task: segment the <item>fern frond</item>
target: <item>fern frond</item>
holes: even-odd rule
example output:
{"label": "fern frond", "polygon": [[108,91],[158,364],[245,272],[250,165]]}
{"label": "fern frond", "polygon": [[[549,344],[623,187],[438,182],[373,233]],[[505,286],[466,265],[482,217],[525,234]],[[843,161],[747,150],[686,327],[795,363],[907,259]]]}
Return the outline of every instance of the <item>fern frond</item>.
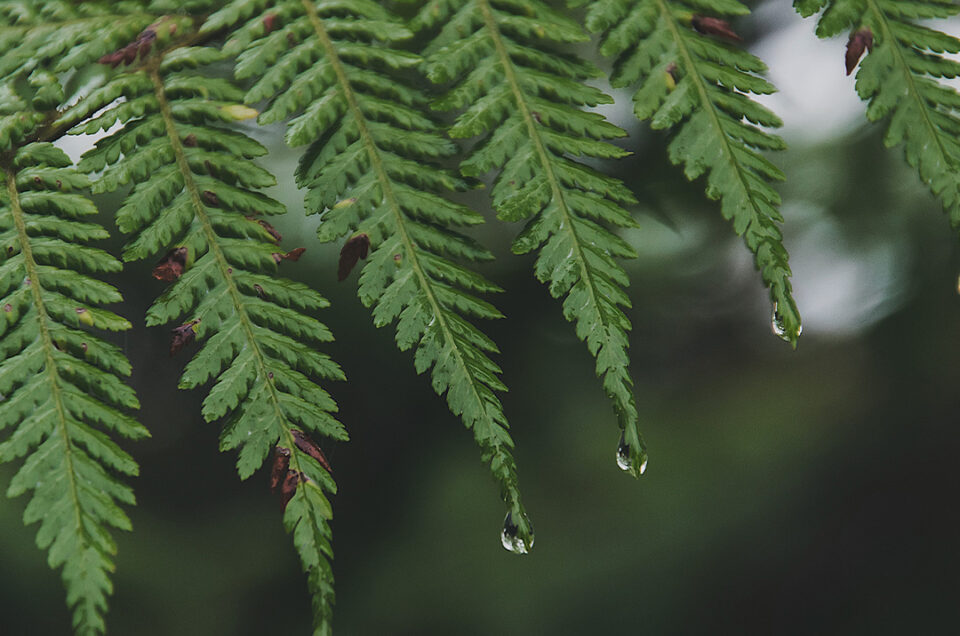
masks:
{"label": "fern frond", "polygon": [[[298,442],[304,431],[346,441],[346,429],[333,417],[337,405],[314,379],[344,379],[340,367],[315,347],[332,339],[329,330],[311,315],[329,303],[307,286],[273,276],[283,255],[275,231],[257,216],[284,213],[284,206],[257,190],[275,183],[274,176],[250,160],[267,152],[260,144],[223,124],[253,116],[257,112],[236,103],[244,94],[227,80],[211,78],[193,69],[221,58],[217,49],[171,45],[168,50],[150,53],[138,68],[117,74],[66,118],[81,118],[111,102],[99,115],[78,125],[73,132],[91,133],[119,122],[123,126],[97,142],[81,161],[81,170],[100,173],[93,190],[101,193],[129,183],[134,185],[116,215],[119,228],[132,236],[123,253],[124,260],[144,259],[171,249],[154,276],[175,282],[151,306],[146,317],[149,327],[183,320],[174,330],[173,351],[195,339],[204,343],[185,369],[179,386],[187,390],[214,382],[202,405],[202,415],[208,423],[225,418],[220,450],[237,450],[239,476],[245,479],[259,469],[270,452],[283,453],[284,522],[301,557],[313,597],[317,633],[328,633],[333,597],[329,520],[332,514],[327,495],[337,489],[328,471]],[[186,35],[191,25],[181,22],[175,32]],[[163,27],[169,32],[176,21]]]}
{"label": "fern frond", "polygon": [[783,125],[778,116],[750,98],[750,94],[771,94],[776,88],[761,76],[766,69],[764,62],[728,42],[737,37],[722,18],[747,14],[750,9],[736,0],[704,3],[693,0],[597,0],[588,4],[586,24],[591,31],[604,33],[600,49],[603,55],[617,58],[611,81],[615,87],[639,86],[634,96],[634,113],[640,120],[650,120],[651,128],[674,131],[668,149],[671,162],[682,167],[688,180],[706,175],[706,195],[720,202],[723,217],[729,219],[752,253],[773,304],[773,331],[795,347],[802,328],[792,291],[788,258],[778,224],[783,220],[778,208],[782,199],[770,183],[784,178],[783,173],[760,153],[785,148],[784,140],[765,129]]}
{"label": "fern frond", "polygon": [[143,10],[142,3],[129,1],[111,2],[71,2],[67,0],[46,0],[42,2],[18,0],[0,0],[0,77],[18,73],[27,74],[39,68],[49,67],[54,73],[84,67],[133,38],[156,17]]}
{"label": "fern frond", "polygon": [[457,148],[441,135],[435,123],[424,115],[426,97],[403,78],[421,62],[419,56],[389,47],[412,34],[381,6],[368,0],[321,2],[290,0],[271,2],[237,0],[211,16],[205,28],[214,29],[243,20],[226,45],[227,52],[239,54],[235,71],[238,78],[255,80],[246,97],[247,103],[270,100],[259,121],[266,124],[293,116],[285,137],[292,146],[309,145],[297,171],[298,183],[308,188],[307,210],[322,215],[318,233],[322,241],[333,241],[352,233],[365,235],[372,251],[360,277],[359,297],[372,310],[377,327],[397,321],[396,341],[401,350],[414,349],[417,372],[431,371],[433,388],[473,432],[509,506],[507,534],[520,540],[504,544],[523,552],[533,544],[533,531],[522,506],[508,425],[496,391],[505,390],[498,367],[488,356],[498,348],[467,319],[501,317],[500,312],[474,294],[499,290],[494,284],[452,260],[480,261],[491,258],[490,252],[450,227],[482,223],[482,216],[437,194],[467,188],[465,181],[435,166],[435,160],[453,155]]}
{"label": "fern frond", "polygon": [[596,359],[596,371],[616,410],[622,435],[616,461],[624,469],[638,477],[646,467],[646,449],[639,431],[627,350],[630,322],[623,310],[631,305],[623,288],[630,282],[615,257],[636,257],[634,250],[610,229],[637,226],[622,205],[636,202],[630,191],[619,181],[576,161],[573,157],[616,158],[629,154],[605,141],[626,134],[597,113],[585,112],[584,107],[613,102],[608,95],[581,82],[601,74],[594,65],[558,49],[588,39],[579,25],[537,0],[430,0],[413,20],[414,29],[436,34],[424,52],[428,77],[436,83],[454,83],[447,93],[433,104],[440,110],[465,109],[449,131],[450,137],[465,138],[483,135],[485,139],[461,165],[462,174],[479,177],[493,170],[499,171],[492,191],[493,205],[502,221],[529,220],[512,247],[517,254],[540,250],[534,272],[556,298],[563,298],[563,312]]}
{"label": "fern frond", "polygon": [[917,170],[922,181],[941,199],[954,229],[960,229],[960,95],[955,88],[938,80],[960,77],[960,63],[943,55],[960,53],[960,40],[919,22],[923,20],[942,19],[960,14],[960,5],[946,0],[916,0],[908,3],[886,0],[808,0],[795,2],[796,9],[806,17],[824,9],[817,24],[817,35],[825,39],[850,29],[851,39],[848,49],[848,75],[861,54],[865,53],[856,76],[856,90],[861,99],[867,102],[867,118],[874,122],[889,118],[884,143],[889,149],[903,143],[906,162]]}
{"label": "fern frond", "polygon": [[0,430],[10,433],[0,445],[0,463],[25,458],[7,490],[9,497],[33,491],[23,517],[26,524],[40,523],[36,544],[49,552],[48,563],[53,568],[61,567],[76,634],[102,634],[116,546],[108,528],[130,530],[130,521],[120,504],[134,505],[134,493],[119,477],[137,475],[138,465],[105,431],[134,440],[148,436],[147,430],[122,410],[139,408],[135,393],[120,379],[130,374],[130,365],[119,348],[95,336],[87,327],[112,331],[128,329],[131,323],[98,305],[121,301],[120,294],[110,285],[92,276],[119,271],[120,263],[107,253],[84,244],[108,236],[101,226],[82,220],[98,212],[92,203],[76,191],[86,189],[87,178],[75,171],[65,153],[47,143],[35,143],[0,153],[4,185],[0,198],[0,302],[3,318],[0,322]]}

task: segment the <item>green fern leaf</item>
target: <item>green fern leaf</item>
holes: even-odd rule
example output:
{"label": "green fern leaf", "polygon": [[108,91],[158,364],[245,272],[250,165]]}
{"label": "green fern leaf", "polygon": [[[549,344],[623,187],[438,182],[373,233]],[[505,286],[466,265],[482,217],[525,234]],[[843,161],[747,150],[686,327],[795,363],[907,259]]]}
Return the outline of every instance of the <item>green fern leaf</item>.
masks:
{"label": "green fern leaf", "polygon": [[[942,55],[960,53],[960,40],[917,21],[952,17],[960,13],[960,6],[946,0],[916,0],[912,2],[898,2],[890,0],[810,0],[795,3],[797,10],[806,17],[824,9],[818,21],[817,36],[827,38],[851,29],[851,46],[855,46],[857,37],[863,38],[860,51],[867,54],[860,62],[856,78],[856,92],[868,105],[866,115],[871,122],[890,118],[883,144],[890,148],[903,144],[907,163],[917,169],[921,179],[942,201],[954,229],[960,230],[960,95],[955,88],[944,84],[939,79],[960,77],[960,63]],[[859,58],[848,53],[848,73]]]}
{"label": "green fern leaf", "polygon": [[573,158],[618,158],[628,153],[604,141],[626,135],[598,114],[584,111],[582,107],[613,102],[608,95],[581,82],[601,74],[595,66],[557,49],[588,39],[577,23],[535,0],[510,2],[483,0],[433,0],[424,6],[413,22],[413,29],[435,34],[425,51],[428,78],[437,83],[454,83],[447,93],[435,102],[436,109],[464,109],[448,133],[460,139],[482,135],[486,138],[461,165],[462,174],[479,177],[493,170],[499,170],[492,192],[493,205],[502,221],[529,220],[512,247],[517,254],[540,250],[534,272],[556,298],[564,298],[563,311],[596,359],[596,371],[616,410],[622,435],[617,458],[621,467],[638,477],[646,467],[646,449],[639,430],[627,352],[630,323],[623,310],[631,306],[624,289],[629,279],[614,257],[635,257],[634,250],[610,229],[637,226],[622,205],[636,202],[631,192],[618,180],[600,173]]}
{"label": "green fern leaf", "polygon": [[677,0],[598,0],[589,3],[586,24],[591,31],[604,33],[600,52],[617,60],[611,83],[617,87],[639,85],[634,96],[634,112],[640,120],[650,120],[652,128],[674,131],[668,150],[671,162],[683,167],[688,180],[706,175],[706,193],[709,199],[720,201],[722,213],[750,248],[774,306],[773,327],[775,333],[796,347],[802,323],[792,295],[788,255],[782,243],[780,197],[769,182],[783,179],[783,173],[760,153],[786,148],[781,138],[763,129],[783,125],[776,115],[750,98],[750,94],[769,94],[776,89],[759,75],[767,69],[762,61],[726,42],[735,35],[721,18],[747,14],[750,9],[736,0],[708,3]]}
{"label": "green fern leaf", "polygon": [[422,58],[389,46],[412,37],[410,32],[381,6],[368,0],[333,2],[236,0],[212,15],[204,28],[212,30],[246,21],[233,31],[225,51],[238,54],[236,77],[255,81],[246,96],[247,103],[270,100],[258,121],[267,124],[295,116],[288,126],[286,139],[292,146],[309,145],[297,171],[298,183],[308,188],[307,210],[322,215],[318,233],[322,241],[333,241],[352,233],[365,235],[373,250],[360,275],[359,297],[372,311],[377,327],[397,321],[396,341],[401,350],[416,348],[414,363],[419,373],[431,370],[433,388],[473,432],[510,508],[505,528],[512,547],[524,552],[533,544],[533,532],[521,502],[512,442],[497,391],[505,390],[490,354],[498,348],[466,318],[499,318],[501,313],[474,293],[498,291],[498,287],[452,260],[488,260],[492,254],[450,227],[482,223],[481,215],[436,193],[467,189],[467,182],[435,166],[434,161],[454,155],[456,147],[441,135],[432,120],[424,116],[426,97],[404,79]]}
{"label": "green fern leaf", "polygon": [[[133,237],[122,254],[125,260],[144,259],[173,248],[154,275],[175,282],[148,309],[148,326],[187,320],[174,330],[173,351],[195,339],[204,343],[185,369],[179,387],[189,389],[214,383],[203,402],[202,415],[209,423],[225,417],[220,450],[238,450],[238,474],[244,480],[261,467],[271,450],[285,459],[281,477],[286,508],[284,521],[300,554],[313,596],[317,633],[328,633],[333,601],[328,494],[336,491],[334,480],[299,441],[305,431],[345,441],[348,433],[333,416],[336,403],[313,379],[344,379],[339,366],[315,348],[333,337],[311,314],[329,303],[307,286],[273,276],[283,254],[274,231],[257,216],[284,213],[283,205],[256,190],[275,183],[273,176],[250,160],[267,152],[260,144],[223,124],[257,115],[255,111],[236,103],[244,94],[228,81],[210,78],[194,69],[223,57],[215,48],[179,46],[176,40],[168,48],[141,59],[141,65],[116,75],[63,120],[78,121],[123,96],[96,117],[81,122],[72,132],[89,133],[120,123],[122,127],[98,141],[79,163],[82,170],[100,173],[93,190],[101,193],[129,183],[134,185],[116,215],[119,228]],[[191,23],[185,19],[172,18],[156,28],[191,38]]]}
{"label": "green fern leaf", "polygon": [[0,445],[0,463],[26,459],[8,487],[10,497],[33,491],[24,515],[25,524],[40,523],[36,544],[49,552],[49,566],[61,569],[76,634],[97,634],[106,631],[103,616],[112,587],[110,579],[116,546],[107,528],[130,530],[130,522],[120,504],[134,505],[133,491],[118,478],[137,475],[137,463],[106,434],[106,429],[131,440],[149,436],[145,428],[122,411],[139,407],[134,391],[120,379],[130,374],[130,366],[120,349],[85,329],[128,330],[130,323],[97,305],[121,301],[120,295],[112,286],[91,276],[120,270],[120,263],[107,253],[84,244],[108,236],[101,226],[81,220],[98,212],[92,203],[75,191],[87,188],[87,178],[75,171],[65,153],[47,143],[34,143],[0,153],[4,185],[0,198],[0,293],[3,319],[0,323],[0,431],[10,432]]}

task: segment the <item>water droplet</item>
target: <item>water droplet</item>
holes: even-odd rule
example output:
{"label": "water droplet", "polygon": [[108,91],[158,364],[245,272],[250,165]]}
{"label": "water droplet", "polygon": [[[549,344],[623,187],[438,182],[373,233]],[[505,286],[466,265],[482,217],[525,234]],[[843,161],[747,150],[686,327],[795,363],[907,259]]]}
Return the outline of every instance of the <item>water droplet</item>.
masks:
{"label": "water droplet", "polygon": [[533,546],[534,542],[533,526],[529,519],[524,514],[523,519],[524,524],[529,530],[529,544],[521,532],[519,525],[515,523],[511,512],[508,512],[505,518],[501,535],[501,542],[504,548],[509,551],[518,554],[527,554]]}
{"label": "water droplet", "polygon": [[636,476],[642,475],[646,471],[648,459],[645,453],[641,455],[642,461],[637,469],[634,459],[631,454],[630,448],[625,439],[625,435],[621,434],[617,449],[616,458],[617,464],[621,470],[628,472]]}
{"label": "water droplet", "polygon": [[[787,342],[791,342],[792,340],[791,336],[787,331],[784,319],[779,313],[777,303],[773,303],[773,307],[771,321],[771,331],[781,339]],[[803,329],[801,324],[797,329],[795,337],[800,337]]]}

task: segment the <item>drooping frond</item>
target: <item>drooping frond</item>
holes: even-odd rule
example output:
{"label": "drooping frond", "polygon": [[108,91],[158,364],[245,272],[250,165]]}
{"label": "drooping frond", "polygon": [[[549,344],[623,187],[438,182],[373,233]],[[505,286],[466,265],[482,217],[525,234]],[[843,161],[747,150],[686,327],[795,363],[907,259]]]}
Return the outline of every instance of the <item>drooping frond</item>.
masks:
{"label": "drooping frond", "polygon": [[617,59],[611,82],[616,87],[638,86],[634,99],[634,112],[640,120],[650,120],[652,128],[673,131],[668,150],[671,162],[683,167],[688,180],[706,175],[706,194],[711,200],[719,200],[722,213],[751,250],[773,304],[773,331],[795,346],[801,331],[800,317],[792,297],[791,274],[779,224],[783,220],[779,211],[780,197],[770,182],[784,179],[781,171],[760,153],[786,148],[781,138],[764,129],[783,125],[776,115],[750,98],[750,94],[771,94],[776,88],[760,76],[767,68],[762,61],[730,43],[739,39],[723,18],[750,13],[748,8],[736,0],[701,2],[691,0],[596,0],[588,4],[586,24],[591,31],[604,33],[600,52]]}
{"label": "drooping frond", "polygon": [[622,205],[634,202],[631,192],[618,180],[602,174],[574,158],[615,158],[629,154],[605,141],[626,134],[596,113],[585,112],[582,107],[613,102],[610,97],[582,81],[600,75],[596,67],[559,49],[588,39],[577,24],[537,0],[430,0],[414,20],[414,28],[435,35],[425,51],[428,76],[433,82],[454,84],[433,106],[442,110],[465,109],[449,131],[450,137],[467,138],[483,135],[484,140],[460,168],[466,176],[481,176],[493,170],[499,171],[491,195],[500,219],[511,221],[529,220],[512,247],[517,254],[539,250],[535,273],[555,298],[563,298],[563,314],[576,325],[576,332],[596,358],[596,370],[616,410],[623,434],[616,458],[620,467],[639,477],[646,467],[646,450],[639,431],[627,353],[630,322],[623,310],[631,305],[624,289],[629,279],[614,257],[635,257],[634,250],[609,227],[635,227],[635,222]]}
{"label": "drooping frond", "polygon": [[233,33],[225,50],[238,54],[236,77],[254,82],[245,97],[248,103],[270,100],[259,122],[272,123],[293,116],[285,136],[292,146],[308,145],[297,172],[298,183],[308,188],[307,212],[323,214],[318,232],[322,241],[333,241],[352,233],[352,241],[368,242],[371,252],[360,277],[359,296],[372,309],[377,327],[397,321],[396,341],[401,350],[416,348],[415,365],[419,373],[431,370],[433,388],[473,432],[510,508],[505,526],[509,547],[524,552],[533,543],[532,529],[521,504],[511,440],[497,390],[506,390],[498,376],[500,370],[488,355],[498,349],[467,318],[498,318],[502,314],[474,294],[499,290],[496,286],[453,260],[489,260],[491,253],[450,227],[482,223],[480,214],[443,198],[442,192],[467,188],[463,180],[436,167],[435,160],[451,156],[457,148],[441,135],[435,123],[424,115],[426,97],[404,80],[421,61],[418,56],[389,47],[410,37],[410,32],[378,4],[369,0],[331,1],[286,0],[274,2],[236,0],[211,17],[205,28],[214,29],[245,20]]}
{"label": "drooping frond", "polygon": [[130,374],[130,365],[119,348],[97,337],[87,327],[112,331],[128,329],[131,323],[98,305],[122,300],[116,289],[93,276],[120,270],[120,263],[106,252],[85,245],[108,236],[101,226],[82,220],[98,212],[91,202],[77,192],[89,185],[85,176],[75,171],[65,153],[47,143],[33,143],[16,149],[2,142],[0,166],[4,183],[0,196],[0,306],[2,310],[0,352],[0,463],[25,458],[7,490],[9,497],[33,492],[24,514],[25,524],[40,523],[37,546],[49,551],[48,564],[53,568],[61,567],[76,634],[104,633],[104,615],[112,584],[116,546],[108,528],[130,530],[130,521],[119,504],[134,504],[133,492],[119,477],[137,475],[137,463],[111,439],[107,432],[135,440],[149,435],[144,427],[122,411],[139,407],[134,391],[120,379]]}
{"label": "drooping frond", "polygon": [[825,8],[817,24],[817,36],[827,38],[850,29],[847,57],[847,71],[849,75],[863,53],[856,76],[856,89],[859,96],[868,103],[867,116],[870,122],[890,118],[884,141],[887,148],[903,144],[907,162],[917,170],[923,182],[941,199],[954,229],[960,230],[960,95],[955,88],[942,83],[939,79],[960,77],[960,63],[942,55],[960,53],[960,40],[917,21],[951,17],[960,13],[960,5],[946,0],[916,0],[909,2],[889,0],[806,0],[794,2],[798,10],[805,18]]}
{"label": "drooping frond", "polygon": [[196,68],[220,59],[221,53],[213,48],[179,46],[169,40],[171,32],[189,35],[190,24],[173,18],[153,28],[158,46],[138,57],[139,65],[116,75],[66,117],[81,118],[111,103],[102,113],[74,128],[75,133],[93,133],[119,122],[122,126],[96,143],[79,164],[84,171],[99,173],[93,191],[106,192],[129,183],[134,185],[116,215],[120,230],[132,236],[122,256],[130,261],[167,253],[153,271],[156,278],[174,283],[150,306],[147,325],[180,324],[173,329],[172,354],[195,340],[204,343],[186,367],[179,386],[188,389],[214,383],[203,402],[202,415],[210,423],[225,417],[220,450],[238,449],[238,472],[244,480],[259,468],[272,450],[276,455],[274,487],[281,487],[285,508],[284,523],[293,536],[312,592],[317,633],[328,633],[333,597],[329,519],[332,511],[326,495],[335,491],[336,485],[304,431],[346,441],[346,429],[333,417],[337,405],[315,380],[344,378],[339,366],[315,349],[332,338],[329,330],[311,315],[329,303],[307,286],[275,276],[278,262],[298,256],[298,251],[284,253],[278,245],[279,234],[259,216],[284,213],[284,206],[257,190],[275,183],[274,176],[250,160],[267,152],[260,144],[225,124],[253,116],[257,112],[236,103],[244,94],[228,80],[204,75]]}

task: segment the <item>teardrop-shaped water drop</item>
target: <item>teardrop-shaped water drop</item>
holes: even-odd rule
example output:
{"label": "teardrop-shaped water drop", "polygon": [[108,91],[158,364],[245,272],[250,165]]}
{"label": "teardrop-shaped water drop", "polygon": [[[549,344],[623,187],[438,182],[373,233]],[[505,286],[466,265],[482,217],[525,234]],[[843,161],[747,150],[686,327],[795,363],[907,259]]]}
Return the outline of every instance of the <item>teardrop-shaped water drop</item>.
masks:
{"label": "teardrop-shaped water drop", "polygon": [[630,447],[625,438],[625,434],[622,433],[617,448],[616,459],[618,467],[622,470],[638,477],[644,473],[646,469],[648,459],[645,453],[641,454],[641,462],[638,468],[632,455]]}
{"label": "teardrop-shaped water drop", "polygon": [[[787,342],[791,342],[793,339],[787,330],[784,320],[778,311],[778,306],[776,302],[773,305],[771,321],[771,329],[773,333],[781,339]],[[795,337],[799,338],[803,330],[802,325],[799,325],[796,332]]]}
{"label": "teardrop-shaped water drop", "polygon": [[504,548],[509,551],[518,554],[527,554],[533,546],[534,541],[533,526],[529,519],[524,515],[523,520],[527,528],[529,528],[529,542],[522,535],[519,525],[514,521],[512,513],[508,512],[505,518],[501,535],[501,542]]}

